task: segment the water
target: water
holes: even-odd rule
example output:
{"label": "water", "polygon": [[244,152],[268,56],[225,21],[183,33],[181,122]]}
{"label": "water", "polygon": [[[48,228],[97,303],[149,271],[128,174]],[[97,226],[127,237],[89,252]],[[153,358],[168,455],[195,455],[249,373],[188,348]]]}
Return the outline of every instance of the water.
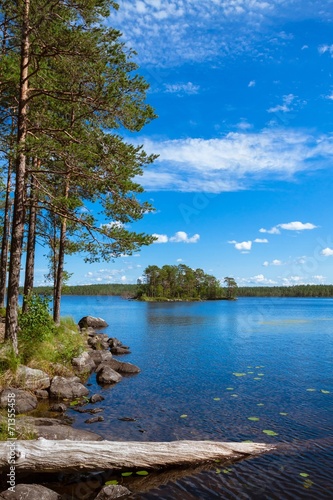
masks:
{"label": "water", "polygon": [[[179,439],[233,441],[248,440],[286,444],[279,451],[229,466],[217,466],[191,475],[187,472],[170,477],[123,478],[119,481],[128,485],[138,499],[168,499],[172,500],[201,499],[333,499],[332,477],[333,473],[332,405],[333,391],[332,363],[333,341],[333,299],[242,298],[234,302],[223,301],[196,303],[143,303],[124,300],[118,297],[63,297],[62,315],[71,314],[77,321],[86,314],[102,317],[110,324],[104,331],[131,347],[132,354],[120,358],[138,365],[142,370],[139,375],[125,378],[117,385],[100,389],[93,374],[89,380],[91,392],[103,393],[104,422],[89,426],[83,422],[88,416],[69,410],[69,414],[75,417],[75,427],[93,430],[109,440],[166,441]],[[135,422],[119,421],[123,417],[135,418]],[[266,435],[263,430],[275,431],[276,436]],[[251,421],[248,417],[258,417],[259,421]]]}

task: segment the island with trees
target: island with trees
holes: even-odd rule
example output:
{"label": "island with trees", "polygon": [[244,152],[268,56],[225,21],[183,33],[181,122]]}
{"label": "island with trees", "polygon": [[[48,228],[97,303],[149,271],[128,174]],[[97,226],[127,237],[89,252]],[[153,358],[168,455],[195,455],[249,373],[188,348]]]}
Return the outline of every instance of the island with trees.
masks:
{"label": "island with trees", "polygon": [[213,276],[205,273],[202,269],[193,269],[183,264],[177,265],[165,265],[160,268],[156,265],[150,265],[144,270],[143,277],[139,283],[137,294],[138,300],[151,301],[174,301],[215,300],[235,300],[237,285],[233,278],[226,277],[224,280],[226,287],[222,287],[220,280]]}

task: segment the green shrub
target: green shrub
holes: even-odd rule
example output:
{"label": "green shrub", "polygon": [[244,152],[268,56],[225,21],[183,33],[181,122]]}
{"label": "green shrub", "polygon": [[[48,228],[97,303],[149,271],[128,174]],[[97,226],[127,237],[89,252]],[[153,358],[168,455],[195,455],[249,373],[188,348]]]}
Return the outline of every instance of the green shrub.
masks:
{"label": "green shrub", "polygon": [[24,342],[40,342],[46,340],[51,337],[54,331],[54,323],[50,315],[49,308],[49,300],[46,296],[42,296],[32,293],[25,298],[27,306],[26,312],[20,312],[19,317],[19,327],[20,329],[18,338]]}

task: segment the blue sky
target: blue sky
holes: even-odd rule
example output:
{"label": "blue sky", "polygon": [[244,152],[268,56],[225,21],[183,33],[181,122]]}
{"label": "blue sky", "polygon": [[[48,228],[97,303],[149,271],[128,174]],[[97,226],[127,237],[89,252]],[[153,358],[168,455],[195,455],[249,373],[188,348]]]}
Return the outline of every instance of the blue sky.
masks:
{"label": "blue sky", "polygon": [[[146,266],[183,263],[194,268],[200,267],[219,278],[232,275],[240,285],[290,285],[302,283],[333,283],[333,173],[333,0],[186,0],[119,0],[119,10],[111,15],[110,24],[120,30],[127,44],[136,50],[140,72],[151,85],[147,100],[160,116],[136,135],[126,135],[126,140],[143,145],[147,152],[159,154],[158,160],[147,169],[140,182],[146,188],[146,199],[151,200],[157,211],[135,224],[134,229],[157,235],[158,241],[138,254],[118,259],[114,263],[86,265],[78,256],[67,259],[67,269],[72,273],[71,284],[116,282],[135,283]],[[44,281],[42,265],[37,271],[37,283]]]}

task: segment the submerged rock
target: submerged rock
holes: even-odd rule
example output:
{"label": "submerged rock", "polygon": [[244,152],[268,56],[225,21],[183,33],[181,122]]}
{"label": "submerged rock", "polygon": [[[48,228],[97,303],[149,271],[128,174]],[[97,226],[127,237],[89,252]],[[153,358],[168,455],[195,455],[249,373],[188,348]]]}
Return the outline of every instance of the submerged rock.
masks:
{"label": "submerged rock", "polygon": [[[38,401],[36,396],[27,391],[21,389],[13,388],[6,388],[1,392],[0,399],[0,408],[7,408],[9,400],[12,399],[15,399],[15,403],[13,407],[15,408],[15,414],[25,413],[34,410],[37,406]],[[14,396],[11,398],[10,395]]]}
{"label": "submerged rock", "polygon": [[110,485],[108,486],[104,486],[95,499],[96,500],[118,499],[126,498],[129,495],[131,495],[131,492],[125,487],[121,485]]}
{"label": "submerged rock", "polygon": [[103,328],[108,326],[108,325],[104,319],[98,317],[86,316],[82,318],[81,318],[78,324],[81,329],[84,328]]}
{"label": "submerged rock", "polygon": [[89,431],[72,428],[70,424],[65,422],[66,420],[58,418],[43,418],[24,417],[16,419],[16,427],[18,432],[29,432],[35,435],[36,438],[42,438],[50,440],[62,440],[91,441],[99,441],[103,439],[100,435]]}

